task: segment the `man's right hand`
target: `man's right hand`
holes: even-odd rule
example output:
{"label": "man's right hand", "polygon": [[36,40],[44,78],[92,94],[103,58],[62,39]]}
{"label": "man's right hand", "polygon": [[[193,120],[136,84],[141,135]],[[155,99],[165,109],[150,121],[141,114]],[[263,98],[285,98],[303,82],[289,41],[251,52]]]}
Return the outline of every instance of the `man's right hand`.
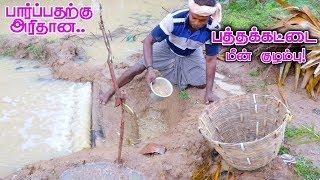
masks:
{"label": "man's right hand", "polygon": [[146,80],[149,86],[156,78],[156,71],[151,67],[147,69]]}

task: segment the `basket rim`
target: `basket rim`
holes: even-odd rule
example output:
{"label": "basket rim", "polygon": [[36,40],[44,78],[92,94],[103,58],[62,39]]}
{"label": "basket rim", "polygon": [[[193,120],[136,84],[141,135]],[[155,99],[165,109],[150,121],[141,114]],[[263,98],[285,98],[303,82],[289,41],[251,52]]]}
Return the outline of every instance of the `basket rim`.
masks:
{"label": "basket rim", "polygon": [[[251,144],[259,142],[263,140],[268,137],[272,136],[274,132],[279,131],[279,129],[280,129],[284,126],[286,125],[287,121],[285,120],[277,129],[268,134],[262,138],[252,141],[243,142],[239,143],[225,143],[220,141],[208,140],[216,144],[227,145],[239,145],[243,144],[243,145],[247,144]],[[208,139],[207,137],[206,139]]]}
{"label": "basket rim", "polygon": [[285,108],[288,114],[291,114],[291,112],[285,104],[277,97],[273,95],[269,95],[253,94],[245,94],[243,95],[237,95],[226,98],[213,103],[209,105],[207,105],[207,107],[214,106],[216,106],[216,110],[219,106],[219,105],[223,104],[224,105],[225,103],[230,101],[230,99],[239,99],[244,97],[255,96],[261,96],[274,98],[274,99],[282,104]]}
{"label": "basket rim", "polygon": [[[278,128],[273,131],[272,131],[263,137],[259,139],[251,141],[242,142],[238,143],[229,143],[218,141],[212,140],[202,133],[202,130],[206,131],[206,130],[199,127],[201,133],[206,139],[215,144],[220,145],[235,145],[248,144],[252,144],[258,142],[259,142],[272,135],[276,132],[277,132],[286,125],[288,121],[288,117],[286,116],[284,120]],[[274,98],[276,100],[282,104],[285,108],[287,112],[286,111],[285,115],[287,114],[291,115],[291,111],[288,108],[280,99],[275,96],[271,95],[264,95],[256,94],[252,94],[253,97],[254,96],[258,95],[267,97],[266,96]],[[252,95],[247,94],[243,95],[239,95],[228,98],[215,103],[213,103],[213,105],[217,105],[222,104],[231,99],[239,98],[244,97],[251,96]],[[199,121],[201,121],[201,116],[204,114],[202,113],[203,114],[199,117]]]}

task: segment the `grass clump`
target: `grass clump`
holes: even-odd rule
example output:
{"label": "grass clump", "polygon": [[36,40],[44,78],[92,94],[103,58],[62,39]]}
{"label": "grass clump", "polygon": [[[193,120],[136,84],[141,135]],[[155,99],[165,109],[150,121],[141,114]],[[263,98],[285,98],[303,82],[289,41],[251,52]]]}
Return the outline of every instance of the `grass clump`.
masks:
{"label": "grass clump", "polygon": [[278,153],[279,155],[286,154],[290,154],[290,152],[289,148],[285,147],[286,146],[281,146],[279,152]]}
{"label": "grass clump", "polygon": [[259,75],[259,74],[258,70],[250,70],[249,72],[249,76],[252,77],[258,77]]}
{"label": "grass clump", "polygon": [[[223,27],[230,26],[235,30],[249,30],[252,26],[256,26],[260,29],[264,29],[271,26],[276,22],[275,16],[282,16],[286,15],[286,11],[274,0],[270,0],[263,2],[258,2],[255,0],[237,0],[230,3],[226,3],[223,7],[223,14],[222,23]],[[320,6],[318,0],[286,0],[289,4],[297,7],[301,7],[305,6],[309,7],[314,14],[320,16]]]}
{"label": "grass clump", "polygon": [[189,99],[189,95],[187,91],[185,90],[183,90],[179,92],[178,96],[180,100],[185,100]]}
{"label": "grass clump", "polygon": [[45,55],[44,52],[44,48],[42,46],[38,46],[34,44],[29,44],[26,49],[29,54],[33,55],[36,59],[40,60],[44,59]]}
{"label": "grass clump", "polygon": [[5,49],[3,52],[2,51],[0,55],[3,56],[11,56],[15,53],[15,49],[13,48],[7,48],[9,49]]}
{"label": "grass clump", "polygon": [[226,5],[225,5],[223,10],[224,12],[224,16],[222,22],[223,27],[230,26],[236,30],[242,30],[249,29],[253,26],[257,26],[260,30],[267,27],[276,21],[270,16],[273,14],[279,14],[275,12],[280,9],[277,8],[279,7],[276,2],[272,1],[268,1],[264,3],[257,3],[257,1],[253,0],[238,0],[234,2]]}
{"label": "grass clump", "polygon": [[296,173],[304,179],[309,180],[319,180],[320,178],[320,171],[319,167],[314,166],[314,164],[309,160],[303,157],[299,157],[297,160],[297,161],[294,168]]}
{"label": "grass clump", "polygon": [[314,126],[310,127],[307,127],[303,125],[299,127],[287,127],[285,133],[285,137],[291,139],[297,140],[298,142],[302,144],[311,143],[313,142],[320,143],[320,134],[316,132],[316,130]]}

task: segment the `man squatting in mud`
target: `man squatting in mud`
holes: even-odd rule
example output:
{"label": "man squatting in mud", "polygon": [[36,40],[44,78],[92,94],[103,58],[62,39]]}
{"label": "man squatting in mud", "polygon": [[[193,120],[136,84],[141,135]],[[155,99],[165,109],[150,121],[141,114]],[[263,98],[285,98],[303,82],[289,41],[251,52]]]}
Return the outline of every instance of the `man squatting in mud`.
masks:
{"label": "man squatting in mud", "polygon": [[[123,73],[118,80],[119,88],[130,82],[136,75],[140,74],[147,69],[146,80],[148,84],[154,81],[156,74],[155,70],[159,71],[163,77],[167,78],[172,83],[178,86],[181,91],[189,86],[206,89],[204,100],[207,103],[218,100],[218,98],[212,91],[216,68],[217,55],[219,52],[219,45],[210,43],[211,31],[216,31],[220,29],[221,13],[221,5],[214,0],[188,0],[189,9],[185,9],[176,11],[167,15],[151,32],[145,39],[143,45],[144,60],[142,59]],[[115,92],[113,88],[106,93],[100,95],[100,102],[105,104]],[[206,57],[204,57],[202,50],[203,44],[205,47]]]}

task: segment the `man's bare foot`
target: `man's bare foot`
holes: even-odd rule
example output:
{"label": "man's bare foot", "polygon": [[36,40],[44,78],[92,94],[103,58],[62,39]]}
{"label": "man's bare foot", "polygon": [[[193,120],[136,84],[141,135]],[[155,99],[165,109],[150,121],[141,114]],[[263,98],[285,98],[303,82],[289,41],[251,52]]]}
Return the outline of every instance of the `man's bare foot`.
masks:
{"label": "man's bare foot", "polygon": [[99,102],[104,105],[107,104],[107,103],[114,94],[114,92],[110,90],[108,92],[104,93],[101,91],[99,93]]}

